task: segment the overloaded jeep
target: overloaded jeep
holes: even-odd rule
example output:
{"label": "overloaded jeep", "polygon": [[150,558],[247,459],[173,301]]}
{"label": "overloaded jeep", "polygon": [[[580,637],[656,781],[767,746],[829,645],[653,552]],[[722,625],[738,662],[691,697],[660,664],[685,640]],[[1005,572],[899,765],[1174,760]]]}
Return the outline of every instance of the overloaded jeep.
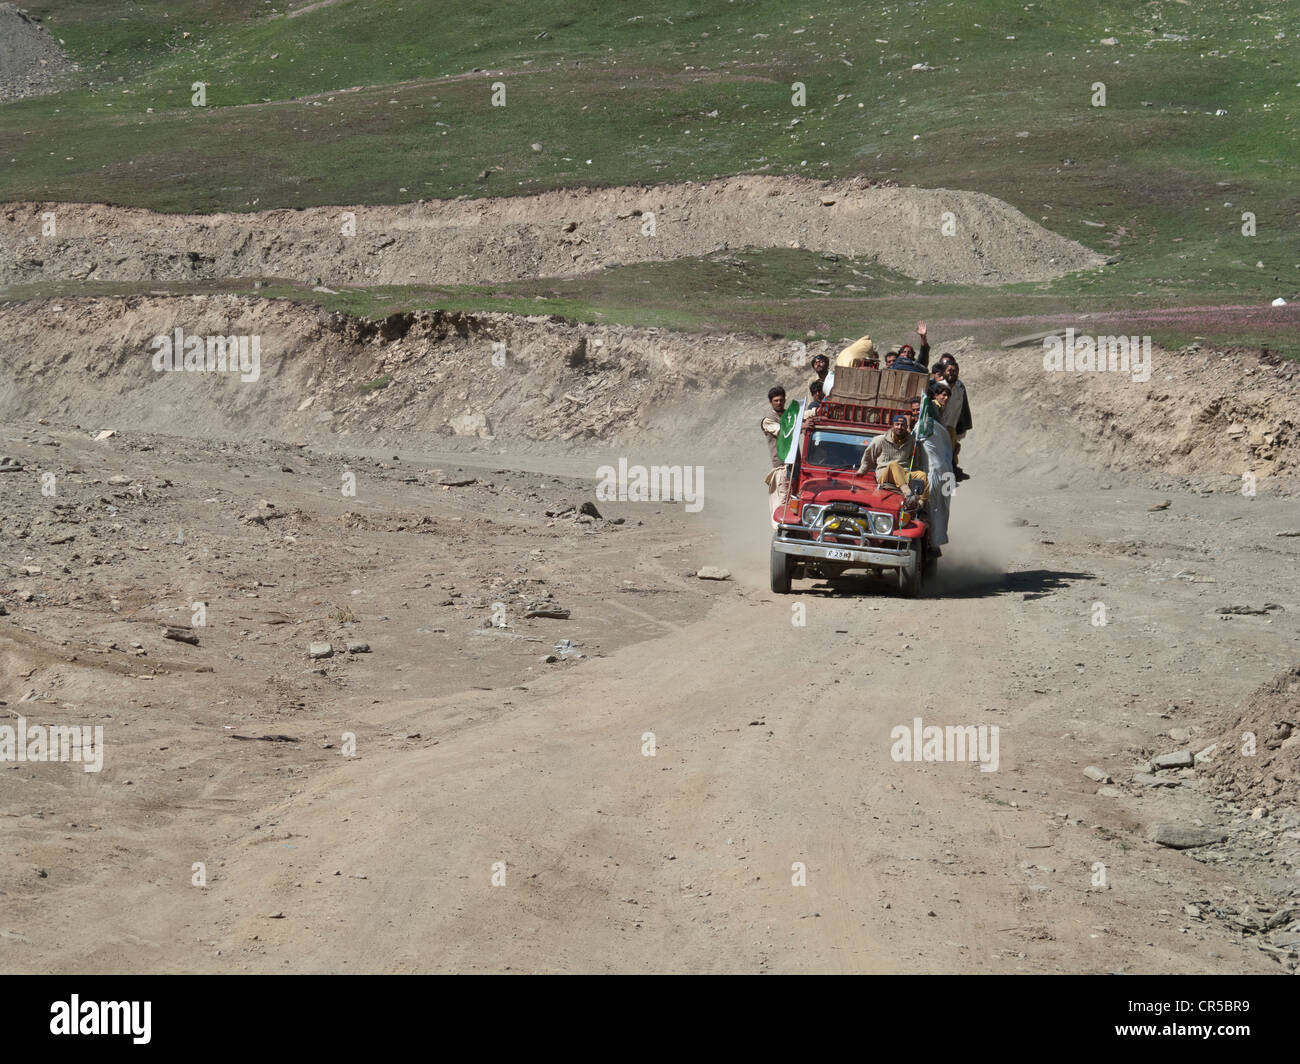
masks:
{"label": "overloaded jeep", "polygon": [[[935,563],[928,542],[928,526],[923,514],[907,513],[902,493],[878,487],[874,472],[857,473],[865,447],[879,432],[888,431],[889,418],[900,409],[897,398],[888,405],[876,397],[869,403],[836,397],[804,415],[795,462],[792,468],[789,501],[773,513],[776,526],[771,545],[771,590],[781,594],[790,593],[793,581],[802,578],[834,579],[853,569],[895,582],[903,595],[919,595],[924,575],[932,574]],[[903,375],[886,370],[889,377]]]}

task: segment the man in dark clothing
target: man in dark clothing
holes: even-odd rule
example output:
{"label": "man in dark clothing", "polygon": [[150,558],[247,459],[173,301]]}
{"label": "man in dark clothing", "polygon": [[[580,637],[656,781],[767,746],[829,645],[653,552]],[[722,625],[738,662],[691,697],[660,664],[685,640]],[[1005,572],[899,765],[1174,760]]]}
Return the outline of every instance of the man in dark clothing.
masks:
{"label": "man in dark clothing", "polygon": [[824,387],[821,379],[815,379],[809,384],[810,401],[809,410],[815,411],[825,402]]}
{"label": "man in dark clothing", "polygon": [[958,481],[969,479],[969,474],[965,473],[957,463],[963,437],[973,427],[973,421],[969,396],[963,383],[959,379],[959,365],[950,355],[944,355],[943,360],[945,372],[945,380],[951,390],[951,396],[942,414],[941,421],[951,432],[954,442],[953,454],[954,474]]}
{"label": "man in dark clothing", "polygon": [[899,357],[908,359],[919,364],[923,368],[927,368],[929,362],[930,346],[928,342],[927,329],[925,322],[918,322],[916,332],[921,342],[919,355],[910,343],[902,345],[899,351]]}
{"label": "man in dark clothing", "polygon": [[921,347],[919,355],[911,344],[905,344],[900,347],[898,357],[891,368],[899,370],[906,370],[916,372],[928,372],[927,368],[930,350],[927,335],[927,328],[925,322],[918,322],[916,331],[921,341]]}

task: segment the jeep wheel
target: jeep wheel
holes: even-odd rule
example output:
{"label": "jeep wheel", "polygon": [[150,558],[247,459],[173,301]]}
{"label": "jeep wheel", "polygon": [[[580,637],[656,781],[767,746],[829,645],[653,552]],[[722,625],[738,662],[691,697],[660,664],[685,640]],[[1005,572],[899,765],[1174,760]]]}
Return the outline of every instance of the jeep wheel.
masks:
{"label": "jeep wheel", "polygon": [[898,571],[898,586],[902,595],[909,598],[916,597],[920,594],[922,585],[922,570],[920,548],[919,543],[914,543],[912,547],[912,566],[910,574],[906,568],[900,567]]}
{"label": "jeep wheel", "polygon": [[788,594],[791,589],[791,579],[793,564],[793,558],[777,550],[776,545],[772,544],[770,558],[770,585],[773,592],[779,594]]}
{"label": "jeep wheel", "polygon": [[936,574],[939,562],[939,558],[935,554],[933,550],[927,550],[925,556],[925,562],[923,568],[923,577],[927,580],[932,580]]}

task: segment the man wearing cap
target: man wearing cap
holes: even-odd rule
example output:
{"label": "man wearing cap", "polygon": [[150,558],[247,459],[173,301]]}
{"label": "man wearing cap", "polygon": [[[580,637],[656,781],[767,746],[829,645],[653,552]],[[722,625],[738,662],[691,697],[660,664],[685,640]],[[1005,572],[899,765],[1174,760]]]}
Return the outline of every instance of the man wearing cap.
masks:
{"label": "man wearing cap", "polygon": [[899,349],[899,357],[908,359],[916,363],[925,371],[928,367],[929,363],[930,345],[928,341],[928,334],[925,322],[917,322],[916,333],[921,342],[919,354],[910,343],[903,344]]}
{"label": "man wearing cap", "polygon": [[905,370],[915,372],[928,373],[927,367],[930,349],[927,338],[927,329],[924,322],[917,322],[917,333],[921,340],[921,351],[919,356],[910,343],[904,344],[899,348],[898,357],[891,368],[897,370]]}
{"label": "man wearing cap", "polygon": [[[892,416],[890,430],[875,437],[865,449],[857,471],[861,475],[869,470],[873,471],[879,487],[901,491],[920,491],[918,500],[908,499],[914,506],[917,501],[924,504],[928,485],[926,475],[918,470],[909,472],[916,442],[909,432],[908,415],[900,411]],[[913,489],[912,481],[917,481],[917,489]]]}
{"label": "man wearing cap", "polygon": [[905,345],[889,368],[898,371],[906,371],[922,373],[927,373],[926,368],[909,355],[911,345]]}

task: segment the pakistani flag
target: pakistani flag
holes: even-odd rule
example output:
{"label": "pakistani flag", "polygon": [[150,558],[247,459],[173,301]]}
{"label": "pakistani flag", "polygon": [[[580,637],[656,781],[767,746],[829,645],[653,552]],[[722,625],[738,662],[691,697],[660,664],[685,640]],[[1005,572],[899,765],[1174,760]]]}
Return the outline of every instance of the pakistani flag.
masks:
{"label": "pakistani flag", "polygon": [[915,432],[916,440],[921,441],[928,440],[934,430],[935,422],[932,403],[929,396],[925,394],[922,398]]}
{"label": "pakistani flag", "polygon": [[791,401],[785,408],[781,416],[777,444],[778,457],[787,465],[793,464],[798,453],[803,413],[803,405],[798,401]]}

